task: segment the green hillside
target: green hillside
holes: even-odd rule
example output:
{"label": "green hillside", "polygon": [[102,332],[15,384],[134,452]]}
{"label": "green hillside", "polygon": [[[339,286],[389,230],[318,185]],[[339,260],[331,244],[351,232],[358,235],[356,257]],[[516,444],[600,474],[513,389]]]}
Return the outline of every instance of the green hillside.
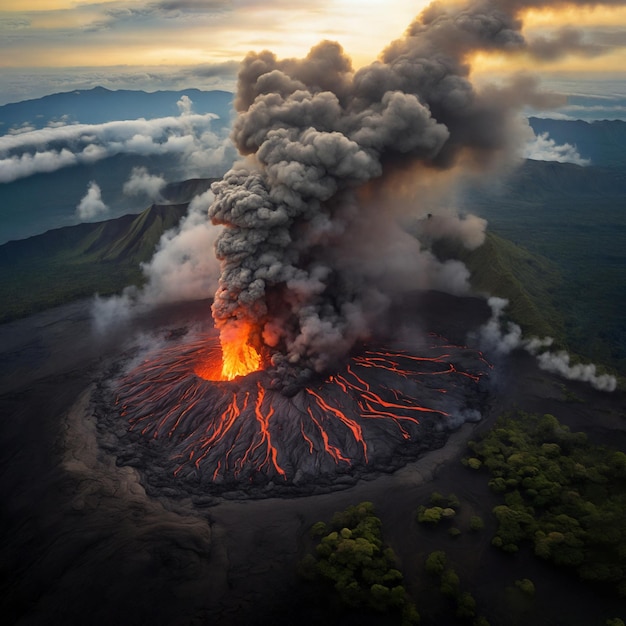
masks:
{"label": "green hillside", "polygon": [[[487,218],[490,231],[527,250],[534,256],[547,258],[559,272],[561,279],[550,292],[552,306],[562,313],[566,342],[570,350],[592,361],[612,366],[622,373],[626,372],[626,328],[623,311],[626,306],[626,249],[624,245],[626,230],[626,174],[620,169],[587,167],[551,162],[528,161],[515,174],[497,187],[470,191],[465,195],[464,210]],[[547,302],[539,300],[543,307]]]}
{"label": "green hillside", "polygon": [[506,313],[513,321],[520,325],[525,335],[550,336],[562,342],[565,337],[563,316],[555,306],[554,295],[561,279],[560,273],[556,265],[540,255],[534,254],[494,233],[488,233],[484,244],[475,250],[469,251],[459,244],[447,242],[439,242],[434,249],[435,254],[443,260],[454,258],[463,261],[471,272],[471,283],[474,290],[485,295],[493,295],[508,299],[509,303]]}
{"label": "green hillside", "polygon": [[138,284],[143,280],[139,264],[150,259],[163,232],[175,226],[186,212],[188,203],[172,205],[153,205],[138,215],[129,215],[99,223],[87,223],[49,231],[41,235],[18,241],[8,242],[0,247],[0,323],[38,311],[96,293],[107,295],[119,292],[127,285]]}

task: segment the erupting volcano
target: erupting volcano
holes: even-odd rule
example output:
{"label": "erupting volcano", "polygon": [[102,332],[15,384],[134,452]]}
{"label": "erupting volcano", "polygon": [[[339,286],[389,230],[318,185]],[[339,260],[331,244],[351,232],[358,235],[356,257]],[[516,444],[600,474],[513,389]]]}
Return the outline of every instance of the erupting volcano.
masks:
{"label": "erupting volcano", "polygon": [[[149,485],[158,490],[176,481],[187,491],[208,495],[245,488],[257,495],[281,490],[289,492],[329,488],[340,476],[356,478],[368,471],[390,471],[417,457],[419,452],[442,444],[448,431],[464,421],[480,419],[486,388],[483,380],[490,367],[480,353],[467,347],[452,345],[443,338],[432,334],[417,356],[404,349],[359,346],[334,373],[316,377],[289,397],[271,387],[271,374],[253,363],[254,372],[229,379],[222,369],[226,362],[216,332],[172,343],[149,354],[116,382],[115,389],[120,415],[129,425],[121,461],[141,466],[146,471]],[[237,350],[247,358],[247,350]]]}
{"label": "erupting volcano", "polygon": [[528,49],[521,31],[524,2],[478,0],[446,6],[433,2],[409,27],[403,39],[391,43],[375,63],[355,71],[339,44],[323,40],[303,59],[278,59],[269,51],[248,54],[240,68],[231,136],[242,158],[213,186],[208,216],[222,230],[214,246],[221,273],[211,309],[215,327],[204,337],[170,346],[122,376],[117,388],[120,409],[139,451],[126,450],[127,462],[144,455],[154,483],[166,475],[200,487],[318,483],[345,473],[353,477],[372,468],[393,469],[429,445],[447,428],[478,415],[481,381],[487,366],[480,354],[433,336],[417,352],[393,340],[391,348],[382,347],[376,337],[389,336],[390,309],[410,293],[435,289],[459,295],[468,289],[468,271],[460,261],[440,260],[433,252],[437,239],[457,239],[468,248],[478,247],[484,239],[485,220],[453,211],[455,183],[516,163],[520,138],[533,134],[520,112],[525,105],[553,104],[554,99],[539,92],[533,80],[516,78],[509,84],[477,86],[471,81],[471,60],[478,51],[522,52]]}

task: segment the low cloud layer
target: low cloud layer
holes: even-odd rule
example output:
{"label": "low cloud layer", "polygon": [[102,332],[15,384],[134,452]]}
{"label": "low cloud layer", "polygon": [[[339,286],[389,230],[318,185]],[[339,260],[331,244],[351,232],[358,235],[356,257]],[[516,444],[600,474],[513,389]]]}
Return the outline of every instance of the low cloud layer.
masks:
{"label": "low cloud layer", "polygon": [[596,365],[591,363],[586,364],[572,363],[570,355],[562,350],[555,352],[547,350],[553,343],[553,339],[549,337],[541,339],[534,337],[525,339],[519,326],[509,321],[504,323],[502,319],[504,311],[508,304],[508,300],[497,297],[492,297],[487,301],[492,311],[491,319],[480,329],[479,339],[484,349],[495,354],[507,354],[517,349],[522,349],[535,356],[541,369],[564,377],[564,378],[588,383],[597,390],[611,392],[617,388],[617,381],[614,376],[607,374],[599,374]]}
{"label": "low cloud layer", "polygon": [[40,173],[56,171],[63,168],[81,164],[90,164],[118,154],[131,154],[144,156],[163,155],[174,155],[189,177],[206,175],[231,163],[235,155],[230,141],[225,135],[212,132],[211,123],[217,116],[211,113],[203,114],[192,114],[192,101],[188,98],[178,102],[182,115],[161,118],[114,121],[101,124],[78,124],[25,131],[15,134],[0,136],[0,183],[6,183]]}

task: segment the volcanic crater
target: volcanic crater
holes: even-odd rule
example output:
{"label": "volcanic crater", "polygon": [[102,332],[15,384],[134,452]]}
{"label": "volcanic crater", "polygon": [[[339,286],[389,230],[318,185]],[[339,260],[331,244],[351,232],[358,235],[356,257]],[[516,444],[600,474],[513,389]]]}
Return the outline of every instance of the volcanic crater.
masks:
{"label": "volcanic crater", "polygon": [[357,346],[336,371],[311,379],[296,392],[288,395],[272,387],[272,370],[263,369],[228,380],[216,380],[222,357],[217,331],[211,329],[198,332],[183,329],[168,332],[159,346],[115,362],[116,373],[106,372],[93,397],[102,446],[116,455],[118,464],[137,467],[148,492],[156,496],[191,496],[196,502],[210,504],[215,497],[242,498],[306,495],[348,487],[363,477],[396,470],[428,450],[443,446],[449,433],[465,421],[479,421],[488,404],[490,365],[479,350],[452,342],[435,333],[424,333],[418,342],[382,339]]}

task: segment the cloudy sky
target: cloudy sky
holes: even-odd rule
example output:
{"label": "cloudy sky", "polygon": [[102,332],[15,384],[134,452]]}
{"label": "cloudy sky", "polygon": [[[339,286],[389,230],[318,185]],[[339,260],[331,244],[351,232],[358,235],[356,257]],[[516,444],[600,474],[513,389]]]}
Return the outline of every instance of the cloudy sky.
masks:
{"label": "cloudy sky", "polygon": [[[61,91],[100,85],[112,88],[135,88],[149,90],[190,87],[233,89],[238,63],[249,50],[271,49],[280,57],[305,55],[309,48],[324,38],[339,41],[352,58],[356,67],[372,62],[389,42],[400,36],[428,1],[419,0],[251,0],[0,0],[0,104]],[[584,92],[594,91],[593,82],[611,80],[612,88],[620,91],[626,65],[626,2],[607,0],[603,5],[572,6],[551,1],[549,9],[530,9],[523,13],[525,37],[537,43],[536,49],[542,51],[541,71],[548,80],[587,82]],[[475,72],[489,77],[522,69],[538,70],[537,58],[522,54],[504,57],[485,53],[471,61]]]}

